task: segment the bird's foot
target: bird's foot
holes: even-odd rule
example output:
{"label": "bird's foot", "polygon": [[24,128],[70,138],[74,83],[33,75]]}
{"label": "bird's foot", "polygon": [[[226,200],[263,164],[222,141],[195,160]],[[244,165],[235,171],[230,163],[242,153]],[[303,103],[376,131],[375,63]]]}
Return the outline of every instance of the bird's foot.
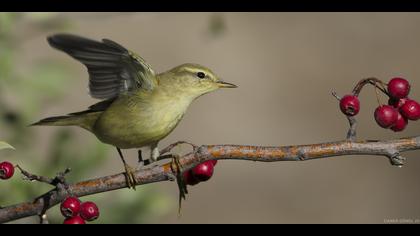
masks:
{"label": "bird's foot", "polygon": [[180,216],[181,212],[182,204],[182,200],[185,200],[186,198],[186,194],[188,194],[187,186],[184,180],[183,175],[182,166],[179,160],[180,156],[175,154],[172,155],[171,169],[173,174],[172,179],[174,175],[175,176],[177,183],[179,191],[179,202],[178,213]]}
{"label": "bird's foot", "polygon": [[132,188],[134,190],[136,190],[137,181],[136,180],[133,168],[128,165],[129,164],[124,164],[125,169],[125,173],[127,184],[129,189]]}

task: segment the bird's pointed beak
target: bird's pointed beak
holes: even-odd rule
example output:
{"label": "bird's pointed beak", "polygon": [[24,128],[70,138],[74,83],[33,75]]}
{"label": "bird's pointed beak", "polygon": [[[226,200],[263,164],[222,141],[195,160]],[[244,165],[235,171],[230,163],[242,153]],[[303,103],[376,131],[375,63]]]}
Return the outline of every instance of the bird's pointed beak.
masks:
{"label": "bird's pointed beak", "polygon": [[238,86],[234,84],[222,81],[218,81],[217,83],[220,88],[237,88]]}

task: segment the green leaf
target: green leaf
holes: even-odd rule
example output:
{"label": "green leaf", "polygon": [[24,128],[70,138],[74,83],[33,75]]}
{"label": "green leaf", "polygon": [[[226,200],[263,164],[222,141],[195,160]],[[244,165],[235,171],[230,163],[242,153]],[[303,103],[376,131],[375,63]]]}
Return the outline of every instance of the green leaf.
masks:
{"label": "green leaf", "polygon": [[15,150],[15,148],[9,144],[5,142],[1,141],[0,142],[0,150],[5,149],[11,149]]}

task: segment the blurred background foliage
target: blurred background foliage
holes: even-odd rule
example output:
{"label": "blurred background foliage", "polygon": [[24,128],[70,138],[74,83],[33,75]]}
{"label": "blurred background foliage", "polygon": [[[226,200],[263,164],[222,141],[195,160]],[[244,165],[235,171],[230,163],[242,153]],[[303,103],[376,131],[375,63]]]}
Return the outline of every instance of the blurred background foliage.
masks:
{"label": "blurred background foliage", "polygon": [[[14,151],[2,151],[0,160],[8,160],[20,165],[30,172],[46,176],[52,176],[68,167],[72,168],[72,172],[67,176],[70,182],[79,181],[92,176],[92,168],[99,169],[104,166],[107,155],[112,152],[112,147],[100,143],[96,141],[80,143],[75,140],[73,129],[69,128],[54,129],[53,133],[44,152],[35,151],[38,147],[33,129],[28,128],[28,124],[34,122],[34,117],[39,117],[39,112],[43,105],[52,101],[56,101],[67,95],[66,88],[71,79],[66,65],[50,60],[38,60],[29,68],[20,67],[18,54],[24,41],[41,34],[70,29],[74,27],[65,15],[54,13],[0,13],[0,139],[8,142],[18,149]],[[101,218],[94,223],[139,223],[153,221],[165,214],[174,206],[165,194],[150,186],[139,187],[136,192],[125,190],[85,197],[81,200],[91,200],[97,203],[101,211]],[[42,183],[30,183],[21,179],[19,173],[10,181],[1,181],[0,186],[0,205],[7,205],[30,200],[51,188]],[[210,36],[219,37],[223,32],[225,27],[221,15],[214,15],[209,21],[209,28]],[[61,223],[63,219],[59,213],[58,206],[48,212],[50,223]],[[17,221],[28,223],[37,222],[37,218],[33,217]],[[94,14],[83,16],[96,18]]]}

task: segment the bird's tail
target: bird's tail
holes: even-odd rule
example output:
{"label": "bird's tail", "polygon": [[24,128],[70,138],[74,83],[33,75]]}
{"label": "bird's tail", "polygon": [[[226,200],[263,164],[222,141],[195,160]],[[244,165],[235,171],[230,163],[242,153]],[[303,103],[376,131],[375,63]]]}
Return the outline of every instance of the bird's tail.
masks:
{"label": "bird's tail", "polygon": [[54,117],[49,117],[41,120],[30,125],[31,126],[65,126],[78,125],[74,116],[56,116]]}
{"label": "bird's tail", "polygon": [[31,126],[79,126],[86,129],[91,131],[94,124],[98,117],[98,112],[94,113],[90,113],[77,115],[69,114],[71,115],[62,116],[48,117],[30,125]]}

